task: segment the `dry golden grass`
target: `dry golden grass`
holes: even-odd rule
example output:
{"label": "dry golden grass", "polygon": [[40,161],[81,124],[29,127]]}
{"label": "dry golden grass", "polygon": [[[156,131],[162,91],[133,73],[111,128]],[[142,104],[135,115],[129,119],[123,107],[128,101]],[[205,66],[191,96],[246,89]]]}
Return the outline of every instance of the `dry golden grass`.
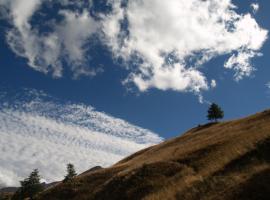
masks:
{"label": "dry golden grass", "polygon": [[86,199],[105,200],[135,200],[139,199],[150,200],[173,200],[177,199],[184,200],[232,200],[236,199],[253,200],[270,200],[270,111],[263,112],[243,119],[213,124],[209,124],[194,128],[181,136],[141,151],[135,154],[130,156],[109,168],[86,173],[76,178],[73,184],[60,184],[46,191],[39,195],[38,199],[48,200],[75,199],[82,200]]}

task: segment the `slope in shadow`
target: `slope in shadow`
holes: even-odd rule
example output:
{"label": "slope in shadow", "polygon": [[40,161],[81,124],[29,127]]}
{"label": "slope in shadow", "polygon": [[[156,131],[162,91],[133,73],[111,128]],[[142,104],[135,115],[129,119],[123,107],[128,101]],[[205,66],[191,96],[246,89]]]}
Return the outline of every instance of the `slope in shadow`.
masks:
{"label": "slope in shadow", "polygon": [[[212,175],[200,181],[195,182],[192,186],[183,191],[176,194],[175,199],[187,200],[206,200],[211,199],[218,200],[222,200],[226,199],[231,200],[270,200],[270,169],[264,170],[263,172],[259,172],[254,175],[249,179],[242,184],[237,184],[235,180],[236,180],[240,173],[249,173],[249,169],[253,166],[259,166],[263,164],[270,164],[270,136],[264,140],[258,143],[254,149],[249,151],[241,156],[225,165],[223,169],[218,171]],[[226,191],[230,191],[229,193]]]}
{"label": "slope in shadow", "polygon": [[257,164],[262,163],[270,163],[270,137],[269,137],[264,140],[258,143],[254,149],[250,151],[238,158],[234,160],[233,160],[225,166],[223,171],[220,172],[216,175],[222,175],[227,173],[228,172],[236,171],[240,171],[244,169],[244,167],[248,167],[248,166]]}
{"label": "slope in shadow", "polygon": [[239,188],[235,191],[239,191],[232,197],[232,199],[237,200],[269,200],[270,198],[270,169],[267,169],[257,174],[253,175],[253,177],[248,180],[244,185],[239,186]]}

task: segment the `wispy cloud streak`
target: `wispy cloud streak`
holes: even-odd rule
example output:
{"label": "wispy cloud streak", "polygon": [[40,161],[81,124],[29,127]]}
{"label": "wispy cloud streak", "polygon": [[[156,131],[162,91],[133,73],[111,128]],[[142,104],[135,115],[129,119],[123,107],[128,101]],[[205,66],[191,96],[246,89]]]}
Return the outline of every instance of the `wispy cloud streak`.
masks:
{"label": "wispy cloud streak", "polygon": [[80,173],[94,166],[100,165],[105,167],[138,150],[163,141],[160,137],[148,130],[132,125],[125,121],[105,114],[97,111],[92,107],[80,104],[62,103],[59,101],[39,92],[27,90],[20,95],[14,96],[12,100],[5,100],[6,94],[1,93],[0,120],[0,134],[1,138],[0,143],[0,186],[9,186],[18,185],[18,181],[27,176],[30,171],[35,168],[39,168],[44,179],[49,182],[62,179],[65,172],[65,165],[70,162],[74,163]]}

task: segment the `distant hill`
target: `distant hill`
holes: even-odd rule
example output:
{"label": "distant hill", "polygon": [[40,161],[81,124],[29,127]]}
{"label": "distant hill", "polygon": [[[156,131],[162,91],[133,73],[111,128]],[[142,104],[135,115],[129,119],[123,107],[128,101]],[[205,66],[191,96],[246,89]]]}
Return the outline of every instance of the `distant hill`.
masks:
{"label": "distant hill", "polygon": [[169,199],[190,200],[270,200],[270,111],[265,111],[243,119],[199,126],[178,137],[135,153],[109,168],[102,169],[86,172],[76,178],[73,184],[59,184],[41,193],[38,198],[40,200],[59,200],[63,199],[78,200],[90,199],[97,200],[135,200],[139,199],[152,200],[165,200]]}
{"label": "distant hill", "polygon": [[17,191],[18,189],[18,187],[4,187],[6,188],[1,188],[0,191],[0,193],[13,193]]}
{"label": "distant hill", "polygon": [[[0,191],[0,200],[9,200],[19,188],[20,187],[4,187],[6,188],[1,188]],[[54,186],[58,184],[60,182],[53,182],[51,183],[47,183],[49,184],[43,183],[42,184],[45,189],[47,189]]]}

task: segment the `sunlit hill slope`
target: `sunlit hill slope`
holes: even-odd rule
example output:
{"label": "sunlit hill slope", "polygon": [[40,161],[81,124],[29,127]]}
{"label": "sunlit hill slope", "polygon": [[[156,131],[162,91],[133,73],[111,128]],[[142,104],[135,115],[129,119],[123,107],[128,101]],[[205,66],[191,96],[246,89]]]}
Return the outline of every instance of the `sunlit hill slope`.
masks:
{"label": "sunlit hill slope", "polygon": [[77,177],[72,184],[60,184],[43,192],[38,198],[42,200],[75,199],[116,200],[123,199],[134,200],[138,199],[153,200],[161,199],[202,200],[220,200],[224,199],[229,200],[237,199],[252,200],[270,200],[270,111],[265,111],[249,117],[237,120],[205,125],[196,127],[179,137],[167,141],[155,146],[145,149],[130,156],[109,168],[86,172]]}

